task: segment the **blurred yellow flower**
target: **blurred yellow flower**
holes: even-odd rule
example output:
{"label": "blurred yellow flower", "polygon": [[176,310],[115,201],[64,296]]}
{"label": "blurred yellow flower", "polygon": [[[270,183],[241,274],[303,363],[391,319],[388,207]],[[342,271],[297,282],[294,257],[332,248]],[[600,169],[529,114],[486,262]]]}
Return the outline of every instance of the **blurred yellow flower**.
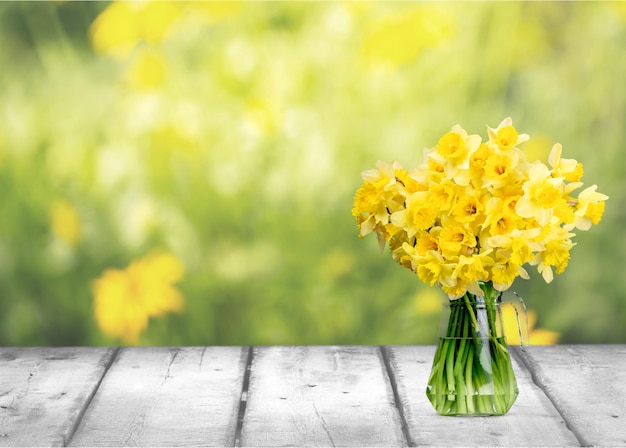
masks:
{"label": "blurred yellow flower", "polygon": [[141,40],[151,43],[160,42],[170,30],[172,25],[179,16],[184,4],[180,2],[160,1],[155,2],[147,1],[133,2],[117,1],[108,5],[106,9],[94,20],[90,29],[90,35],[93,46],[96,52],[117,57],[126,57]]}
{"label": "blurred yellow flower", "polygon": [[261,134],[274,134],[279,128],[283,119],[282,117],[282,113],[278,107],[265,100],[258,98],[249,98],[246,103],[245,110],[245,114],[246,122],[252,126]]}
{"label": "blurred yellow flower", "polygon": [[410,62],[417,58],[422,49],[435,47],[447,41],[452,37],[454,30],[451,16],[445,11],[439,8],[427,7],[418,7],[391,12],[385,15],[375,22],[367,33],[363,45],[363,54],[368,62],[381,65],[396,66]]}
{"label": "blurred yellow flower", "polygon": [[108,336],[121,339],[126,344],[137,344],[141,333],[147,328],[148,322],[151,317],[158,317],[168,312],[176,312],[182,310],[184,303],[184,297],[171,285],[182,278],[184,271],[181,263],[174,255],[163,253],[155,252],[133,262],[125,270],[113,269],[106,270],[101,277],[94,281],[93,285],[95,318],[100,329]]}
{"label": "blurred yellow flower", "polygon": [[127,71],[127,77],[131,86],[137,89],[152,89],[157,88],[163,85],[166,79],[167,72],[164,58],[160,53],[154,50],[144,49],[137,54],[137,55]]}
{"label": "blurred yellow flower", "polygon": [[156,155],[153,162],[157,165],[163,162],[162,158],[167,156],[168,153],[176,152],[192,155],[197,147],[193,136],[188,134],[178,123],[170,122],[161,127],[155,128],[150,137],[150,143],[152,148]]}
{"label": "blurred yellow flower", "polygon": [[417,315],[427,316],[431,316],[439,314],[441,310],[442,298],[441,294],[439,294],[435,288],[422,289],[416,296],[413,302],[413,309]]}
{"label": "blurred yellow flower", "polygon": [[341,278],[353,271],[356,261],[352,255],[347,251],[343,249],[334,249],[327,254],[321,261],[319,266],[320,278],[327,282],[331,282]]}
{"label": "blurred yellow flower", "polygon": [[50,212],[51,228],[52,232],[57,238],[71,246],[73,246],[79,241],[80,237],[81,228],[79,216],[74,206],[68,201],[64,199],[59,199],[52,203]]}
{"label": "blurred yellow flower", "polygon": [[[552,345],[557,343],[560,337],[559,333],[541,328],[534,328],[537,318],[536,312],[532,310],[527,310],[529,338],[528,345]],[[505,337],[508,344],[515,345],[520,345],[520,338],[516,313],[512,306],[504,306],[501,308]]]}
{"label": "blurred yellow flower", "polygon": [[191,2],[193,6],[192,13],[208,23],[212,23],[227,19],[239,13],[243,5],[243,1],[234,0],[229,1],[213,1]]}

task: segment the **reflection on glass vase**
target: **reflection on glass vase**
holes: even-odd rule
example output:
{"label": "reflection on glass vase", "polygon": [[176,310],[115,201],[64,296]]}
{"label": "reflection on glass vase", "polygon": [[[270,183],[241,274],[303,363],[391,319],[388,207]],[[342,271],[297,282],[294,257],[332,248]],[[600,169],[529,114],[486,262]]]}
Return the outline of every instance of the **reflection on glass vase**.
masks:
{"label": "reflection on glass vase", "polygon": [[[518,394],[517,385],[511,362],[509,350],[505,340],[500,308],[502,301],[502,293],[494,289],[490,282],[480,284],[484,296],[467,293],[459,299],[450,300],[445,295],[439,342],[434,359],[426,393],[429,400],[439,414],[449,416],[476,415],[503,415],[511,408]],[[527,326],[524,305],[520,298],[521,307],[517,307],[519,328],[522,341],[527,340]]]}

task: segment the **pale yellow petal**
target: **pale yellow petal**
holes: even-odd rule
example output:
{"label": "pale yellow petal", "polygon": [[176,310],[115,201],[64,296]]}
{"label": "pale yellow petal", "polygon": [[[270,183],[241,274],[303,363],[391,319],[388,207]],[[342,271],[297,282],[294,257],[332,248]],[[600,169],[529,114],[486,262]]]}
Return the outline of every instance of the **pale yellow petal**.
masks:
{"label": "pale yellow petal", "polygon": [[559,162],[561,158],[562,149],[562,145],[558,143],[555,143],[552,148],[549,156],[548,161],[551,167],[556,168],[559,164]]}

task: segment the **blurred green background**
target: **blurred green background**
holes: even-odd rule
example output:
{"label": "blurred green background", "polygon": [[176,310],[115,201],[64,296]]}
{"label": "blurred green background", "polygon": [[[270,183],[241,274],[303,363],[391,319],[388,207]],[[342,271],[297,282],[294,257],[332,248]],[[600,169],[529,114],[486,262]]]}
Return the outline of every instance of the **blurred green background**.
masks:
{"label": "blurred green background", "polygon": [[379,252],[375,238],[359,239],[351,208],[362,170],[373,168],[377,160],[397,160],[409,169],[421,162],[423,150],[457,123],[486,139],[486,125],[494,127],[509,115],[519,131],[529,133],[532,140],[522,146],[531,160],[546,159],[552,143],[562,142],[565,156],[585,163],[584,183],[610,196],[602,222],[587,233],[579,232],[568,269],[548,286],[531,267],[531,281],[517,280],[514,287],[537,316],[535,327],[555,332],[562,343],[626,343],[625,207],[626,195],[624,140],[626,129],[626,4],[607,2],[398,2],[227,2],[193,3],[20,2],[0,4],[0,345],[107,345],[121,342],[101,331],[94,316],[93,282],[109,269],[123,269],[156,248],[175,255],[185,268],[184,277],[175,285],[185,299],[184,311],[152,319],[138,342],[145,345],[268,344],[417,344],[437,341],[441,294]]}

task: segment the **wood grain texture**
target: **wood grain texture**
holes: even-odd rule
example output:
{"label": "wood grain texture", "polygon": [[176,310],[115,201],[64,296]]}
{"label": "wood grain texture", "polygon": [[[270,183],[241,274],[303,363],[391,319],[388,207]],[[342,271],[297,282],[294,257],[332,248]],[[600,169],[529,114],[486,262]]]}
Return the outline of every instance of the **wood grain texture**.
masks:
{"label": "wood grain texture", "polygon": [[241,446],[407,446],[402,432],[400,418],[379,347],[262,347],[255,349],[251,372],[247,406],[243,422]]}
{"label": "wood grain texture", "polygon": [[491,417],[443,417],[436,413],[426,396],[426,388],[435,352],[435,346],[395,346],[385,348],[394,376],[404,416],[407,422],[409,438],[411,446],[577,446],[578,442],[575,436],[568,430],[564,421],[550,401],[534,383],[528,372],[513,358],[513,365],[520,393],[511,410],[505,416]]}
{"label": "wood grain texture", "polygon": [[234,442],[248,349],[239,347],[187,347],[183,348],[146,347],[122,349],[109,370],[69,445],[77,446],[232,446]]}
{"label": "wood grain texture", "polygon": [[582,444],[588,446],[626,446],[626,345],[577,345],[575,346],[556,346],[534,347],[527,352],[524,361],[534,373],[535,380],[552,400],[570,426],[577,435]]}
{"label": "wood grain texture", "polygon": [[111,359],[114,349],[108,348],[0,348],[0,446],[64,446],[71,435],[85,407],[91,398]]}

